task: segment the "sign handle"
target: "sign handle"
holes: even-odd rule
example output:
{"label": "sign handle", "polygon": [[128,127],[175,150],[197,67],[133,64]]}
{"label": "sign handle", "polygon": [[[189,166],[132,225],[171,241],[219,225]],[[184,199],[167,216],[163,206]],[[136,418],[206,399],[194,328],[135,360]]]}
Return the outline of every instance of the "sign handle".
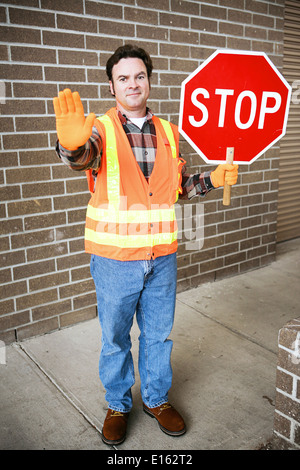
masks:
{"label": "sign handle", "polygon": [[[224,184],[223,195],[223,205],[229,206],[231,201],[231,186],[229,185],[225,182]],[[227,147],[226,150],[226,163],[231,164],[233,164],[234,154],[234,148],[232,147]]]}

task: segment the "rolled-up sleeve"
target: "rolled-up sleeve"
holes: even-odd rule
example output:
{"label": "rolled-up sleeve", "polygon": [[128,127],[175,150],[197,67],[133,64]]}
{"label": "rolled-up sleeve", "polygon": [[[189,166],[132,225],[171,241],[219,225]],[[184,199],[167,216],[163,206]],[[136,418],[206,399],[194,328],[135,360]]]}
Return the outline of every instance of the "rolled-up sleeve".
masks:
{"label": "rolled-up sleeve", "polygon": [[58,156],[65,165],[72,169],[76,171],[83,171],[91,169],[95,170],[99,169],[101,161],[102,151],[102,140],[96,127],[94,125],[93,129],[92,134],[90,138],[85,145],[75,150],[71,150],[65,149],[57,140],[56,147],[56,152]]}
{"label": "rolled-up sleeve", "polygon": [[201,173],[194,174],[190,174],[186,172],[186,168],[183,166],[182,173],[182,194],[179,195],[179,198],[184,200],[191,199],[196,196],[204,197],[212,189],[215,187],[212,184],[210,175],[211,173],[210,171]]}

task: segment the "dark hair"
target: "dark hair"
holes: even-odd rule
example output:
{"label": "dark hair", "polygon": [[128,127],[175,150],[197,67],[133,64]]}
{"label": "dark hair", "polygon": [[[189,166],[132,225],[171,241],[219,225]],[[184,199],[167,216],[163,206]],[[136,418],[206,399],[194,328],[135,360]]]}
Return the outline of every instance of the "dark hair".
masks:
{"label": "dark hair", "polygon": [[108,60],[106,66],[106,72],[109,80],[112,81],[112,70],[113,66],[117,64],[122,58],[128,58],[128,57],[141,59],[144,63],[147,71],[148,79],[150,79],[152,72],[153,68],[152,61],[148,53],[143,49],[139,47],[132,45],[128,44],[123,46],[120,46]]}

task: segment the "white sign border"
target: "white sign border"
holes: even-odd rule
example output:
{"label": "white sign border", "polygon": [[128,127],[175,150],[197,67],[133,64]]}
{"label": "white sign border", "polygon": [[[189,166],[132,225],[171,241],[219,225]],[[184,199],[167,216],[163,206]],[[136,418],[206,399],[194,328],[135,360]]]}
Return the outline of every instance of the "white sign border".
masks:
{"label": "white sign border", "polygon": [[250,161],[248,162],[235,160],[234,163],[244,165],[250,165],[285,135],[289,111],[292,88],[275,66],[266,53],[258,51],[251,51],[227,49],[218,49],[212,54],[190,74],[188,76],[181,84],[181,94],[180,101],[179,122],[178,127],[180,133],[185,139],[204,160],[207,164],[221,164],[225,163],[225,160],[209,160],[206,156],[194,143],[182,128],[184,100],[184,92],[186,83],[190,81],[200,70],[207,66],[210,61],[214,59],[217,55],[222,54],[252,55],[259,56],[263,56],[281,80],[288,89],[288,94],[285,112],[285,116],[281,135],[276,138]]}

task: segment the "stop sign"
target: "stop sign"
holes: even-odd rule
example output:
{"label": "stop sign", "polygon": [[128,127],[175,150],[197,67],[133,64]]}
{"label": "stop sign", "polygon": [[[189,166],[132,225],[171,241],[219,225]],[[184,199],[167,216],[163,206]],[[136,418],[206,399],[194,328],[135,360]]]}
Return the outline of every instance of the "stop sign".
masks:
{"label": "stop sign", "polygon": [[226,148],[234,148],[234,162],[240,164],[248,164],[254,161],[285,134],[291,92],[291,88],[264,52],[218,50],[182,82],[179,127],[180,132],[185,138],[207,163],[224,163],[226,159]]}

